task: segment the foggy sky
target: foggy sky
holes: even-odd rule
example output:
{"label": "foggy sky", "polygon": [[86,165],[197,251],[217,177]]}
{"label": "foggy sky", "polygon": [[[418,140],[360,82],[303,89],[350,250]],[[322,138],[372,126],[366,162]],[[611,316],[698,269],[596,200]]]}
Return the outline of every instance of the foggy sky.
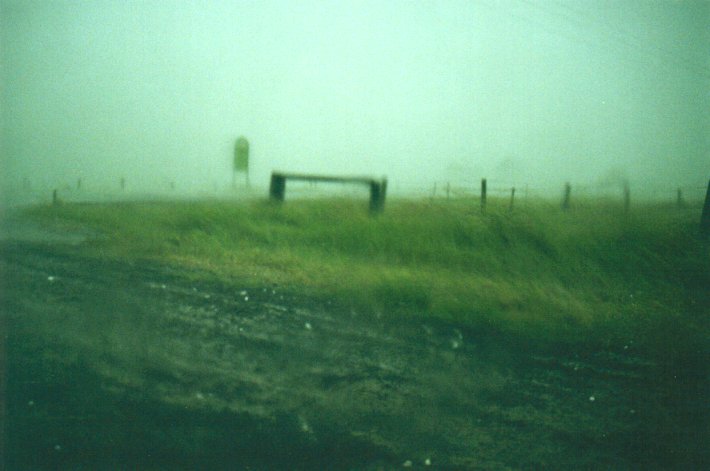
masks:
{"label": "foggy sky", "polygon": [[27,177],[38,187],[55,187],[82,179],[90,186],[112,185],[123,175],[135,186],[147,189],[173,181],[181,188],[226,187],[230,182],[233,141],[241,134],[251,140],[252,182],[265,186],[272,169],[310,172],[385,175],[393,182],[421,185],[434,181],[475,182],[482,177],[535,186],[557,185],[566,180],[588,182],[625,175],[634,183],[667,186],[704,184],[710,176],[710,2],[660,1],[414,1],[96,1],[0,0],[1,158],[4,191],[15,191]]}

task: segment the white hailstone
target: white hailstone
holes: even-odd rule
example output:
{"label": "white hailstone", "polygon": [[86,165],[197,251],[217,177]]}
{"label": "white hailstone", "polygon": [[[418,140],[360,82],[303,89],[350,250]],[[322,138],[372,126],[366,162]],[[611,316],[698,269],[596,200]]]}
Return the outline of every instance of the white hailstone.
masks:
{"label": "white hailstone", "polygon": [[56,451],[60,451],[61,450],[61,446],[57,444],[57,445],[54,446],[54,450]]}
{"label": "white hailstone", "polygon": [[28,402],[28,406],[32,407],[35,404],[33,400],[31,400]]}
{"label": "white hailstone", "polygon": [[305,327],[307,330],[311,330],[312,328],[311,324],[308,322],[306,322],[305,325]]}
{"label": "white hailstone", "polygon": [[307,433],[311,433],[312,431],[310,426],[307,422],[304,417],[299,417],[300,427],[302,432]]}
{"label": "white hailstone", "polygon": [[239,294],[242,296],[246,296],[247,295],[247,291],[245,290],[241,290]]}
{"label": "white hailstone", "polygon": [[196,395],[195,395],[198,400],[204,400],[204,395],[202,393],[198,392],[197,391]]}
{"label": "white hailstone", "polygon": [[168,288],[167,287],[165,284],[161,284],[161,288],[164,289]]}
{"label": "white hailstone", "polygon": [[245,302],[249,300],[249,297],[248,296],[244,296],[244,300]]}
{"label": "white hailstone", "polygon": [[596,401],[595,400],[595,395],[594,397],[593,395],[589,397],[589,401],[592,402]]}
{"label": "white hailstone", "polygon": [[430,458],[426,458],[424,462],[425,466],[431,466],[431,460]]}
{"label": "white hailstone", "polygon": [[459,341],[455,340],[452,340],[451,343],[452,349],[457,349],[461,346],[460,345]]}
{"label": "white hailstone", "polygon": [[47,280],[50,282],[54,282],[56,279],[56,277],[54,276],[48,276]]}
{"label": "white hailstone", "polygon": [[413,464],[411,460],[407,460],[403,463],[403,467],[410,468],[408,467],[412,467]]}

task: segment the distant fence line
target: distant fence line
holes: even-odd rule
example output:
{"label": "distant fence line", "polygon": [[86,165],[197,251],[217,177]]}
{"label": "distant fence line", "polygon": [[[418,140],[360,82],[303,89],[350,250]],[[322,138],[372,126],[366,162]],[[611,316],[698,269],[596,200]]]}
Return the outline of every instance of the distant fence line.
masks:
{"label": "distant fence line", "polygon": [[[571,199],[577,199],[582,198],[586,199],[593,198],[616,199],[623,201],[626,196],[643,201],[658,201],[675,202],[679,200],[689,202],[703,201],[707,186],[703,185],[660,186],[638,185],[604,185],[582,184],[571,182]],[[391,186],[393,194],[403,196],[428,197],[437,199],[475,197],[480,196],[481,180],[474,182],[463,182],[454,183],[446,181],[438,181],[427,184],[417,183],[411,184],[392,181]],[[502,181],[493,179],[487,179],[487,195],[494,197],[509,197],[515,188],[515,199],[523,200],[529,198],[552,199],[562,198],[565,191],[565,182],[557,185],[535,185]]]}
{"label": "distant fence line", "polygon": [[[154,186],[142,180],[139,186],[125,176],[118,175],[113,179],[103,178],[98,182],[84,176],[60,185],[50,185],[45,181],[38,184],[27,177],[23,178],[12,191],[23,203],[33,203],[53,201],[85,201],[129,198],[140,193],[147,196],[168,197],[172,194],[183,196],[227,196],[234,190],[226,184],[220,187],[216,181],[206,182],[202,185],[197,182],[186,183],[167,179],[156,181]],[[613,185],[608,185],[570,182],[569,204],[574,205],[586,200],[601,198],[610,201],[617,201],[626,206],[631,205],[636,201],[675,203],[680,206],[702,202],[707,192],[707,185],[695,184],[678,185],[644,185],[640,184],[625,186],[621,182]],[[481,198],[481,179],[438,180],[427,182],[400,181],[390,178],[389,193],[395,197],[421,197],[434,199]],[[544,199],[563,203],[565,184],[543,185],[500,179],[486,179],[486,197],[505,201],[511,208],[532,199]],[[332,195],[341,195],[351,197],[362,197],[362,192],[355,189],[351,190],[346,187],[334,191],[326,185],[319,185],[316,181],[293,185],[292,190],[296,196],[309,198]],[[257,197],[263,193],[258,188],[252,194]]]}

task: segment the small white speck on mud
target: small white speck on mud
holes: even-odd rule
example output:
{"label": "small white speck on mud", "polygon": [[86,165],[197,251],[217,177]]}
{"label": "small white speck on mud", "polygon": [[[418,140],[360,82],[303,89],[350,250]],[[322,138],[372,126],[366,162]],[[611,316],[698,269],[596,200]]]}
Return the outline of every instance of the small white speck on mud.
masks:
{"label": "small white speck on mud", "polygon": [[403,467],[407,468],[412,467],[413,464],[411,460],[407,460],[403,463]]}
{"label": "small white speck on mud", "polygon": [[593,395],[589,397],[589,401],[592,402],[596,401],[595,400],[595,395],[594,397]]}
{"label": "small white speck on mud", "polygon": [[28,401],[28,405],[29,407],[33,407],[35,404],[33,400],[29,400],[31,401]]}
{"label": "small white speck on mud", "polygon": [[165,284],[161,284],[161,288],[164,289],[168,288],[167,287]]}
{"label": "small white speck on mud", "polygon": [[305,325],[305,327],[307,330],[311,330],[312,328],[311,324],[308,322],[306,322]]}
{"label": "small white speck on mud", "polygon": [[50,282],[54,282],[56,279],[56,277],[54,276],[48,276],[47,280]]}
{"label": "small white speck on mud", "polygon": [[242,296],[246,296],[248,294],[246,290],[243,290],[238,293]]}
{"label": "small white speck on mud", "polygon": [[198,392],[195,395],[195,397],[199,400],[204,400],[204,395],[202,393]]}
{"label": "small white speck on mud", "polygon": [[427,458],[426,460],[425,458],[424,465],[427,466],[431,466],[431,459]]}
{"label": "small white speck on mud", "polygon": [[457,340],[451,340],[451,345],[452,349],[458,349],[460,346],[460,342]]}
{"label": "small white speck on mud", "polygon": [[312,431],[311,427],[303,417],[298,417],[299,422],[301,431],[305,433],[311,433]]}
{"label": "small white speck on mud", "polygon": [[209,294],[205,294],[204,297],[204,299],[210,299],[211,296]]}
{"label": "small white speck on mud", "polygon": [[630,409],[629,413],[631,414],[635,414],[636,413],[635,409]]}
{"label": "small white speck on mud", "polygon": [[54,450],[56,451],[60,451],[61,450],[61,446],[57,444],[57,445],[54,446]]}
{"label": "small white speck on mud", "polygon": [[249,301],[249,297],[248,296],[244,296],[244,301],[246,301],[244,302]]}

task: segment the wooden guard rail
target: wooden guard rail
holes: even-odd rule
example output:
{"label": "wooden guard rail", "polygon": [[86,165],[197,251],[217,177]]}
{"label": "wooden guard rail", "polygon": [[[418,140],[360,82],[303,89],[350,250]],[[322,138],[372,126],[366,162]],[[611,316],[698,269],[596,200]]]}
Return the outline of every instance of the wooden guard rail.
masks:
{"label": "wooden guard rail", "polygon": [[301,174],[277,172],[272,172],[269,193],[270,199],[281,203],[285,198],[286,180],[338,183],[346,183],[363,184],[369,187],[370,191],[370,203],[369,208],[371,213],[377,213],[383,211],[386,194],[387,184],[387,178],[379,180],[368,177],[356,177],[330,176],[306,174]]}

